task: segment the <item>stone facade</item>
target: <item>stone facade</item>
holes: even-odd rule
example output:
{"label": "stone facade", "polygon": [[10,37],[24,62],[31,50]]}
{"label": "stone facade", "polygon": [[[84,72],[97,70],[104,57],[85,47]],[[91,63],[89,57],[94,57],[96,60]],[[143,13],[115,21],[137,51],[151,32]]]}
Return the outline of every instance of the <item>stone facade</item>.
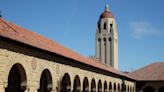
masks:
{"label": "stone facade", "polygon": [[[131,79],[125,78],[121,76],[115,75],[108,72],[105,72],[98,69],[83,65],[84,64],[73,63],[75,62],[57,55],[52,55],[50,52],[49,54],[46,52],[38,50],[34,48],[29,47],[13,41],[11,41],[5,38],[0,38],[0,67],[0,92],[8,92],[4,90],[8,87],[9,83],[9,76],[11,72],[11,70],[14,66],[18,68],[20,76],[21,84],[20,84],[23,91],[20,92],[45,92],[43,91],[38,91],[40,88],[41,83],[40,82],[43,71],[47,70],[50,74],[49,75],[50,83],[48,80],[48,86],[50,90],[49,92],[64,92],[66,91],[61,91],[62,89],[62,80],[64,75],[67,74],[69,75],[71,84],[68,92],[80,92],[84,90],[84,79],[87,79],[88,83],[88,91],[83,91],[86,92],[91,92],[91,85],[92,80],[95,80],[96,91],[92,91],[93,92],[97,92],[99,91],[97,90],[102,90],[98,92],[108,92],[111,90],[110,92],[115,92],[122,89],[121,85],[124,83],[127,88],[126,89],[132,90],[130,91],[125,91],[128,92],[135,92],[135,81]],[[77,90],[77,87],[75,88],[75,78],[76,76],[79,80],[79,86]],[[101,89],[99,85],[98,87],[98,82],[101,82]],[[112,89],[109,88],[111,83]]]}

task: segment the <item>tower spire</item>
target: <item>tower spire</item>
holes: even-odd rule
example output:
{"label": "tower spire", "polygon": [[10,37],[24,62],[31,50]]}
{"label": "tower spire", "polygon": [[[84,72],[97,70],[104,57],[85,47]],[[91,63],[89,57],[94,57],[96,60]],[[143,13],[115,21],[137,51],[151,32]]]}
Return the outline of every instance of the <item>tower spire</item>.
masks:
{"label": "tower spire", "polygon": [[107,3],[105,6],[105,11],[109,11],[109,5]]}

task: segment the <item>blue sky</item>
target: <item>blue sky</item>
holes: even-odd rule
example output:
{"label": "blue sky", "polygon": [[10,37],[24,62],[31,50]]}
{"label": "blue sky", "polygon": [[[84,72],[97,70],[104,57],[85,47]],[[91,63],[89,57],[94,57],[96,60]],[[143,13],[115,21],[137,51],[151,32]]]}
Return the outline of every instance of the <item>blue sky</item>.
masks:
{"label": "blue sky", "polygon": [[42,35],[57,42],[62,45],[84,56],[94,55],[95,51],[95,40],[96,24],[99,18],[100,14],[104,11],[104,7],[107,2],[109,4],[110,10],[113,14],[117,23],[119,39],[119,69],[123,71],[131,71],[146,65],[154,62],[159,61],[164,62],[164,31],[164,11],[163,13],[164,5],[164,0],[113,0],[110,2],[107,0],[0,0],[0,9],[2,13],[3,18],[13,23],[37,33]]}

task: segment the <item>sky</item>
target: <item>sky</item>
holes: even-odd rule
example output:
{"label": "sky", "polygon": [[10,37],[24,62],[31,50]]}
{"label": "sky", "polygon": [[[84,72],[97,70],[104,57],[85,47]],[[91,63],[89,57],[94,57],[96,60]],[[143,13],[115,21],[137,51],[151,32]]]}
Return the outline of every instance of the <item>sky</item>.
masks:
{"label": "sky", "polygon": [[164,6],[164,0],[104,0],[0,0],[0,9],[3,18],[8,21],[39,34],[56,42],[82,55],[86,57],[95,55],[95,39],[96,25],[100,15],[104,10],[105,4],[109,4],[109,8],[113,15],[117,24],[118,33],[119,59],[119,70],[124,71],[133,71],[146,65],[150,64],[154,62],[164,62],[164,10],[163,12]]}

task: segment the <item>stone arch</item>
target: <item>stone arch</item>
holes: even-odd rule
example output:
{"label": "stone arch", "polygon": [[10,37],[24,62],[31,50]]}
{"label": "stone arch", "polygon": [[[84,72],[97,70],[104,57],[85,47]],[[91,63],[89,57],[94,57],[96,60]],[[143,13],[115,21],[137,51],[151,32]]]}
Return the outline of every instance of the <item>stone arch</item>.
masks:
{"label": "stone arch", "polygon": [[146,87],[145,87],[143,91],[144,92],[155,92],[154,88],[150,86]]}
{"label": "stone arch", "polygon": [[96,92],[96,84],[95,79],[92,79],[91,84],[91,92]]}
{"label": "stone arch", "polygon": [[52,77],[50,71],[47,69],[46,69],[42,72],[40,80],[40,89],[39,87],[38,92],[51,92],[53,86],[52,85],[53,81],[52,83]]}
{"label": "stone arch", "polygon": [[61,87],[61,92],[71,92],[71,84],[70,77],[68,73],[65,73],[62,80]]}
{"label": "stone arch", "polygon": [[127,90],[126,85],[124,85],[124,91],[126,92]]}
{"label": "stone arch", "polygon": [[129,92],[130,92],[129,88],[129,84],[127,90]]}
{"label": "stone arch", "polygon": [[98,92],[102,92],[102,83],[100,79],[98,82]]}
{"label": "stone arch", "polygon": [[17,63],[15,64],[14,64],[10,70],[8,78],[8,86],[5,90],[5,92],[24,92],[27,86],[27,80],[26,73],[22,65],[18,63]]}
{"label": "stone arch", "polygon": [[104,85],[104,92],[105,92],[109,91],[107,89],[107,82],[105,80]]}
{"label": "stone arch", "polygon": [[74,79],[73,92],[81,92],[81,84],[80,79],[78,75],[76,75]]}
{"label": "stone arch", "polygon": [[112,92],[112,83],[110,81],[109,86],[109,92]]}
{"label": "stone arch", "polygon": [[164,92],[164,86],[163,86],[157,91],[160,92]]}
{"label": "stone arch", "polygon": [[116,84],[117,83],[114,83],[114,87],[113,91],[116,92],[117,91]]}
{"label": "stone arch", "polygon": [[121,92],[120,84],[119,83],[117,88],[118,92]]}
{"label": "stone arch", "polygon": [[83,92],[89,92],[89,84],[88,79],[89,78],[85,77],[83,83]]}

